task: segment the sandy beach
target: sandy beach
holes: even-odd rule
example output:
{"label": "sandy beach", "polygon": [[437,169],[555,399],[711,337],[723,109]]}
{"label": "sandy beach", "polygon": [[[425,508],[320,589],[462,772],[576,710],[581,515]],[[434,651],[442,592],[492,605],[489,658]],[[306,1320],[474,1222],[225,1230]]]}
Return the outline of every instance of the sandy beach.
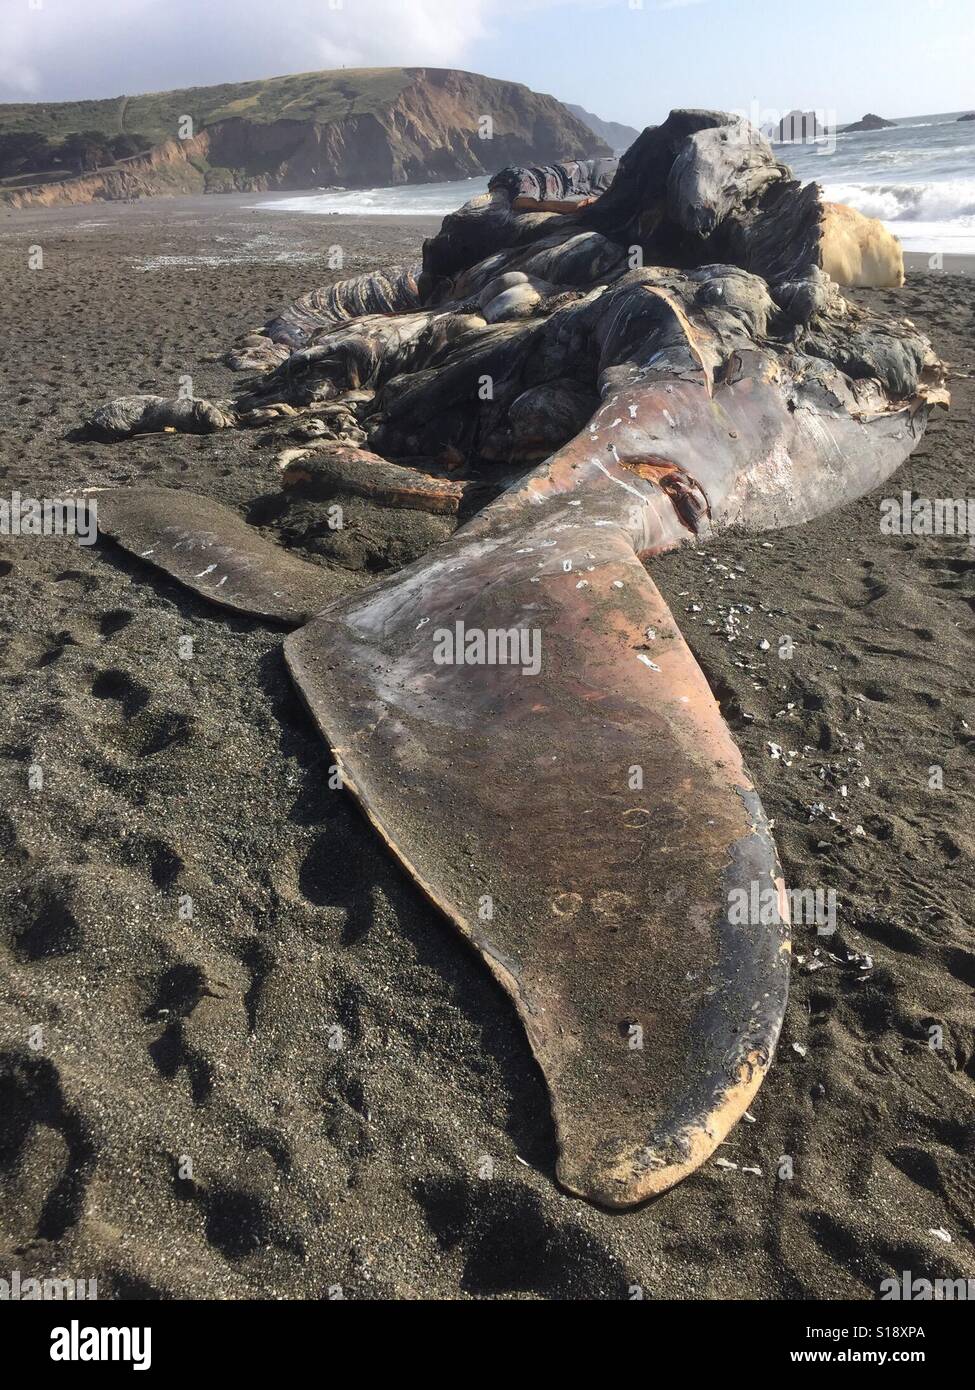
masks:
{"label": "sandy beach", "polygon": [[[973,263],[911,256],[904,288],[849,296],[916,322],[950,366],[952,399],[906,466],[879,491],[802,529],[723,541],[653,561],[652,572],[719,699],[769,812],[788,884],[836,889],[837,933],[797,929],[791,999],[777,1059],[746,1120],[698,1173],[642,1210],[612,1215],[565,1196],[553,1183],[554,1142],[546,1094],[514,1012],[477,960],[393,864],[348,799],[327,789],[329,756],[284,672],[279,631],[219,612],[109,544],[0,536],[3,723],[0,769],[0,1266],[28,1275],[97,1278],[100,1297],[225,1298],[577,1298],[874,1299],[885,1277],[975,1278],[975,951],[971,907],[975,885],[975,552],[966,538],[882,535],[882,497],[964,498],[971,493],[975,348]],[[175,394],[186,375],[196,396],[227,397],[234,378],[220,358],[232,341],[307,288],[329,282],[328,247],[342,246],[345,274],[414,261],[440,219],[317,217],[261,211],[253,194],[0,214],[0,257],[8,321],[0,370],[0,495],[58,496],[83,487],[148,482],[203,492],[342,576],[350,590],[416,557],[451,532],[455,520],[347,500],[345,530],[334,533],[314,504],[282,501],[274,464],[280,430],[144,436],[115,446],[70,438],[88,407],[127,392]]]}

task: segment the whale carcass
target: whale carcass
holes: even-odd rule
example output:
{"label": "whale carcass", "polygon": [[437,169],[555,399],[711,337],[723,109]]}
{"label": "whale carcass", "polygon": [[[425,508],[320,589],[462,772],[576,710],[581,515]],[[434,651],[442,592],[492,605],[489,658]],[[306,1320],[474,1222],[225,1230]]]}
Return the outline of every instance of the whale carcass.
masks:
{"label": "whale carcass", "polygon": [[[653,557],[733,526],[753,531],[798,524],[862,494],[893,472],[920,440],[930,406],[946,401],[941,364],[914,325],[849,305],[823,269],[824,204],[816,186],[801,187],[747,122],[715,112],[679,111],[640,137],[621,160],[503,171],[424,245],[422,267],[345,280],[308,296],[232,349],[234,366],[256,371],[229,402],[179,402],[169,426],[200,430],[256,423],[305,428],[305,445],[282,456],[285,482],[327,497],[348,488],[380,501],[470,516],[444,545],[351,597],[337,597],[327,569],[277,547],[225,508],[186,492],[137,488],[97,493],[99,529],[213,601],[290,626],[285,660],[353,795],[399,862],[473,947],[514,1002],[548,1087],[559,1146],[558,1179],[568,1191],[610,1207],[628,1207],[668,1188],[705,1160],[748,1106],[769,1067],[787,1000],[789,929],[783,883],[764,811],[714,697],[653,580]],[[95,411],[90,427],[115,438],[160,424],[167,402],[132,396]],[[757,897],[773,909],[744,915],[733,906]],[[539,202],[576,202],[569,212],[534,211]]]}

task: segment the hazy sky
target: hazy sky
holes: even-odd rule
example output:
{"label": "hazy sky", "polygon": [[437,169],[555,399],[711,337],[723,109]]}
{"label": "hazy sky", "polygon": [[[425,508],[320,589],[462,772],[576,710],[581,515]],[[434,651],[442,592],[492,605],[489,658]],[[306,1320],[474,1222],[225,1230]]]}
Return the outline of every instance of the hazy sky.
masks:
{"label": "hazy sky", "polygon": [[851,121],[869,110],[893,117],[975,107],[975,0],[674,0],[0,0],[0,101],[76,99],[239,80],[328,67],[398,65],[457,66],[519,81],[635,127],[660,120],[672,106],[707,106],[777,114],[799,106]]}

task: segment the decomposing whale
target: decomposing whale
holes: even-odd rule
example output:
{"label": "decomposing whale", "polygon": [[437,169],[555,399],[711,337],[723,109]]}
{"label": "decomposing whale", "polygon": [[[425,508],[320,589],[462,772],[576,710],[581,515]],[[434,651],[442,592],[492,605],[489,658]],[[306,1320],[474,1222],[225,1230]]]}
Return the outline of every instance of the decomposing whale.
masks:
{"label": "decomposing whale", "polygon": [[[232,350],[234,365],[257,370],[229,403],[126,398],[94,411],[89,427],[117,439],[142,428],[208,429],[268,422],[303,439],[282,453],[283,481],[310,496],[365,495],[380,503],[470,516],[443,545],[352,596],[340,596],[330,570],[277,547],[228,509],[187,492],[145,487],[98,492],[99,530],[215,603],[293,628],[283,645],[286,663],[350,790],[393,855],[471,945],[513,1000],[547,1084],[558,1141],[558,1179],[567,1191],[612,1208],[628,1207],[665,1190],[705,1161],[749,1105],[769,1066],[786,1006],[790,930],[781,874],[763,808],[712,693],[653,580],[653,557],[735,526],[756,532],[800,523],[855,498],[888,477],[919,442],[931,406],[946,401],[943,368],[915,326],[849,305],[822,267],[825,209],[816,186],[801,187],[747,122],[715,112],[679,111],[641,135],[622,159],[503,172],[424,244],[422,267],[343,281],[306,297]],[[729,904],[756,889],[774,909],[743,922]],[[534,212],[524,200],[587,201],[571,213]]]}

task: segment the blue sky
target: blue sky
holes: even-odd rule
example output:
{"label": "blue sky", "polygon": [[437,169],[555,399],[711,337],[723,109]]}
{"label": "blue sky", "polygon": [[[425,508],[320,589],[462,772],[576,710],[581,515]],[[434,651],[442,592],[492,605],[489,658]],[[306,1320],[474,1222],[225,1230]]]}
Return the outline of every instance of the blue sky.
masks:
{"label": "blue sky", "polygon": [[73,99],[251,78],[326,67],[400,65],[457,66],[519,81],[635,127],[660,120],[673,105],[696,105],[776,114],[800,106],[852,120],[869,110],[891,117],[975,108],[975,2],[969,0],[782,0],[558,0],[36,0],[0,0],[0,101]]}
{"label": "blue sky", "polygon": [[840,121],[857,119],[868,110],[892,117],[975,107],[975,0],[815,0],[809,4],[798,0],[704,0],[661,8],[650,0],[632,11],[626,1],[598,6],[568,6],[507,17],[494,36],[477,44],[477,67],[491,75],[507,75],[588,107],[601,115],[637,126],[660,119],[674,106],[709,106],[724,109],[816,109],[835,112]]}

